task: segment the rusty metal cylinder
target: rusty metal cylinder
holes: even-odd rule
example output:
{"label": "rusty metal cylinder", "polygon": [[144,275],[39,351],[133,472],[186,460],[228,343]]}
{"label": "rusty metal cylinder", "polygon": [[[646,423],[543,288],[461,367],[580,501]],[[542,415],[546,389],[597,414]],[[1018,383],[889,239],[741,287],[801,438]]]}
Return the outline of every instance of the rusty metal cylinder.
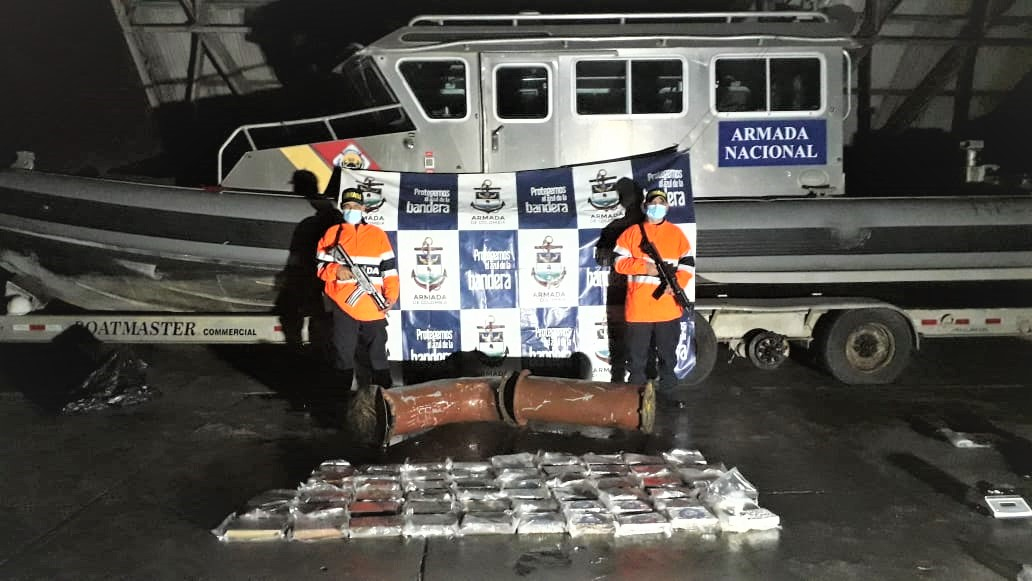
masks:
{"label": "rusty metal cylinder", "polygon": [[496,397],[497,378],[478,377],[437,380],[413,385],[389,389],[380,389],[379,393],[385,405],[387,426],[385,433],[387,443],[397,437],[448,424],[456,423],[501,420]]}
{"label": "rusty metal cylinder", "polygon": [[502,384],[499,388],[502,409],[515,424],[523,426],[529,422],[560,423],[618,428],[651,432],[655,417],[655,395],[651,382],[644,385],[631,385],[563,378],[533,376],[525,369],[512,379]]}

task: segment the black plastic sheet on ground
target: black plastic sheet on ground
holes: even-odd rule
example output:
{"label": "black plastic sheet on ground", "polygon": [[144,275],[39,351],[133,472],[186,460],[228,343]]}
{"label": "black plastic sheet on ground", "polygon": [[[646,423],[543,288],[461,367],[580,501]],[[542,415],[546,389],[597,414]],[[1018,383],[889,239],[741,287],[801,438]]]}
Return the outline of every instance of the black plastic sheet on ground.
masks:
{"label": "black plastic sheet on ground", "polygon": [[128,348],[118,348],[107,354],[100,366],[90,373],[83,383],[70,394],[71,399],[60,411],[67,414],[91,412],[114,407],[122,407],[135,405],[148,401],[160,393],[147,385],[146,376],[147,364]]}

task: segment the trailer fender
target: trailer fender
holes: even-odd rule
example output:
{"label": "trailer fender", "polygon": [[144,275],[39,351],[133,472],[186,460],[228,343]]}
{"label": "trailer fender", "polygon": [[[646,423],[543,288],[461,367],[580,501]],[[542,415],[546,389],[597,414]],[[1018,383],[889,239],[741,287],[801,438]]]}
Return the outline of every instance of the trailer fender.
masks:
{"label": "trailer fender", "polygon": [[908,364],[915,345],[915,334],[908,319],[896,310],[883,308],[866,308],[831,312],[821,318],[815,331],[815,340],[818,358],[831,375],[843,383],[876,385],[892,383],[903,371]]}
{"label": "trailer fender", "polygon": [[694,315],[694,332],[692,340],[694,344],[696,361],[694,367],[685,377],[680,380],[679,384],[683,386],[693,386],[702,383],[711,373],[716,363],[718,344],[715,333],[706,316],[701,311],[696,311]]}

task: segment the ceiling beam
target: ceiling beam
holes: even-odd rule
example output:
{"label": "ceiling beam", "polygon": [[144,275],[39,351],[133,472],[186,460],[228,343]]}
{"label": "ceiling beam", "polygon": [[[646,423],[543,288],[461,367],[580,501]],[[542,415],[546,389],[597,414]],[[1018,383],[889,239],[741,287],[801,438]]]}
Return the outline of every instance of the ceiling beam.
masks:
{"label": "ceiling beam", "polygon": [[[969,51],[977,51],[979,44],[951,46],[918,84],[907,98],[896,108],[883,126],[884,131],[899,132],[911,125],[935,96],[940,93],[949,82],[960,70],[968,60]],[[1015,0],[998,0],[987,10],[987,14],[982,18],[971,18],[960,34],[960,38],[969,40],[976,39],[984,34],[985,22],[990,21],[1013,7]],[[972,0],[977,3],[988,0]]]}

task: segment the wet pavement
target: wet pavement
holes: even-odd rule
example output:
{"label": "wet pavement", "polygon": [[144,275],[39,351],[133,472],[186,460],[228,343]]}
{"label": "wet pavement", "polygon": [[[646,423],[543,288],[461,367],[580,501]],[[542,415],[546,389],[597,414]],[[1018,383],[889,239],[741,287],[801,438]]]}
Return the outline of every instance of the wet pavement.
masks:
{"label": "wet pavement", "polygon": [[[313,361],[276,346],[155,346],[135,348],[150,365],[148,379],[164,396],[135,407],[66,417],[49,412],[48,396],[69,364],[55,350],[39,345],[0,345],[0,413],[4,417],[0,456],[4,477],[0,486],[0,577],[15,579],[256,579],[356,578],[369,579],[1015,579],[1023,563],[1032,564],[1032,520],[1000,521],[986,515],[978,503],[980,482],[1013,486],[1032,499],[1032,343],[1014,340],[930,342],[895,386],[854,388],[838,384],[798,357],[776,372],[757,371],[741,360],[719,368],[706,384],[690,393],[686,409],[660,409],[655,435],[621,433],[600,440],[584,434],[537,433],[491,424],[447,425],[382,452],[356,445],[349,434],[306,405],[317,370]],[[698,448],[712,461],[738,467],[760,490],[760,503],[782,517],[781,531],[643,541],[518,537],[224,545],[208,531],[261,490],[295,487],[321,460],[344,457],[356,464],[405,460],[480,459],[496,454],[543,449],[569,452],[658,451],[677,446]],[[994,445],[985,449],[956,449],[935,433],[940,425],[979,434]]]}

